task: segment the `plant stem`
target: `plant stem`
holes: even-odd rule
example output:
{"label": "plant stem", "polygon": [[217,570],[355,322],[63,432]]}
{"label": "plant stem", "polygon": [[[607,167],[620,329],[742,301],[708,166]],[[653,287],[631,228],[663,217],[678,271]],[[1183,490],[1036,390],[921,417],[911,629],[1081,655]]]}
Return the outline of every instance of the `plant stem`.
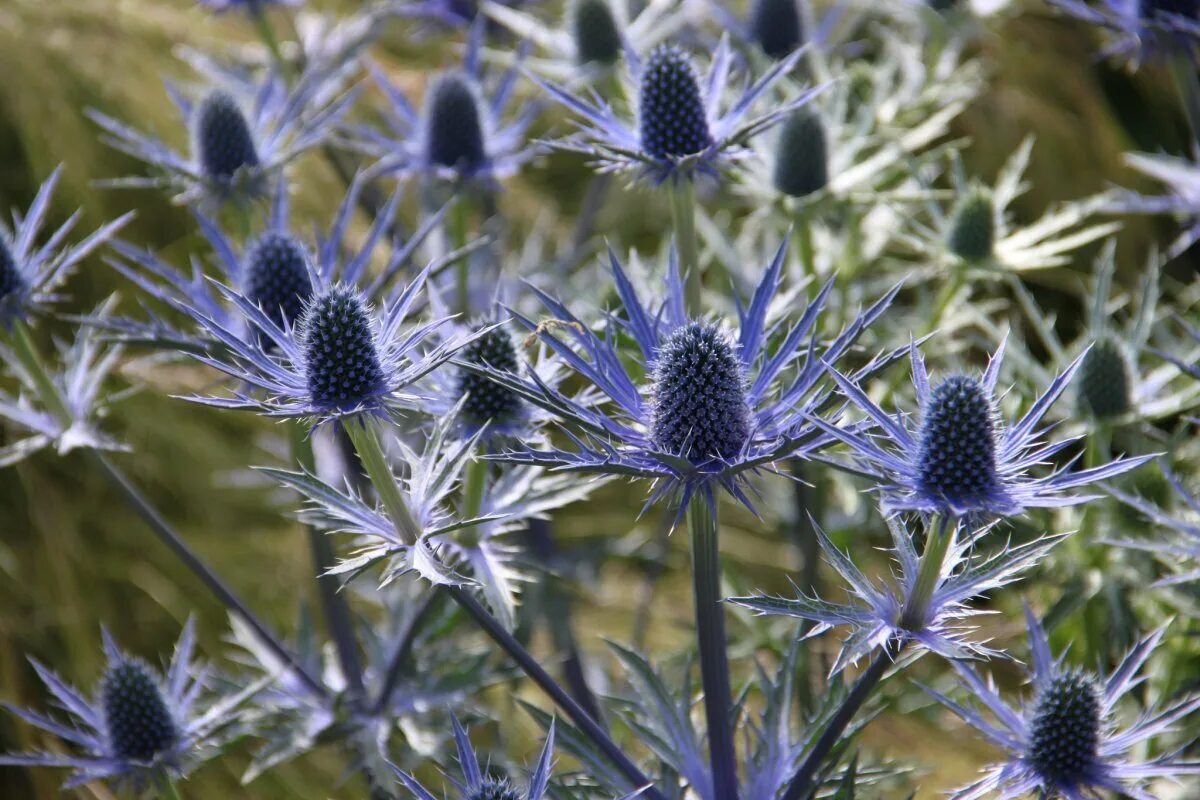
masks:
{"label": "plant stem", "polygon": [[419,606],[404,629],[397,638],[396,646],[389,657],[380,690],[371,710],[374,715],[381,714],[387,706],[399,682],[404,663],[412,651],[417,634],[434,609],[440,593],[435,587],[434,591],[427,593],[422,599]]}
{"label": "plant stem", "polygon": [[889,644],[877,653],[871,664],[859,677],[849,693],[831,718],[787,787],[783,800],[807,800],[817,788],[814,784],[818,772],[844,732],[904,646],[903,642]]}
{"label": "plant stem", "polygon": [[483,453],[473,453],[471,461],[466,465],[463,486],[463,518],[468,520],[478,517],[482,508],[483,500],[486,491],[488,475],[488,463],[483,457]]}
{"label": "plant stem", "polygon": [[1195,65],[1191,61],[1190,54],[1181,54],[1170,58],[1170,68],[1182,101],[1183,109],[1189,124],[1193,138],[1193,144],[1200,143],[1200,76]]}
{"label": "plant stem", "polygon": [[19,319],[13,323],[12,334],[13,351],[32,381],[41,402],[64,430],[74,423],[73,416],[61,392],[46,368],[37,347],[25,322]]}
{"label": "plant stem", "polygon": [[261,40],[268,49],[276,66],[282,73],[286,74],[288,66],[283,56],[279,42],[267,17],[263,2],[250,2],[250,14]]}
{"label": "plant stem", "polygon": [[688,516],[692,540],[693,578],[697,635],[715,796],[724,800],[738,800],[738,781],[732,719],[732,696],[720,583],[719,530],[715,501],[698,492],[690,501]]}
{"label": "plant stem", "polygon": [[159,774],[156,783],[158,784],[160,800],[181,800],[181,796],[175,784],[174,779],[169,776],[164,769]]}
{"label": "plant stem", "polygon": [[812,226],[811,213],[807,204],[796,200],[794,207],[794,222],[797,246],[803,274],[806,278],[814,278],[816,274],[815,253],[812,235]]}
{"label": "plant stem", "polygon": [[403,543],[410,547],[416,544],[420,534],[420,527],[412,514],[400,488],[378,436],[377,422],[372,417],[364,416],[343,419],[341,424],[351,440],[372,484]]}
{"label": "plant stem", "polygon": [[901,626],[909,630],[918,631],[924,626],[930,603],[939,581],[946,555],[954,541],[956,528],[953,515],[938,514],[936,521],[930,524],[924,550],[922,555],[915,587],[904,608],[900,620]]}
{"label": "plant stem", "polygon": [[651,800],[666,800],[661,792],[653,786],[649,778],[627,757],[598,724],[555,680],[521,644],[464,588],[450,585],[447,590],[454,599],[497,645],[501,647],[538,686],[604,754],[636,788],[648,787],[642,796]]}
{"label": "plant stem", "polygon": [[[459,193],[453,208],[447,218],[449,246],[451,250],[459,249],[465,246],[468,237],[469,223],[469,197],[464,191]],[[457,285],[458,310],[465,317],[470,316],[471,294],[470,290],[471,260],[466,258],[458,262],[456,269]]]}
{"label": "plant stem", "polygon": [[669,191],[676,246],[678,252],[679,264],[685,283],[685,302],[688,314],[695,317],[702,312],[701,294],[702,284],[702,275],[700,270],[697,235],[695,223],[695,185],[689,178],[679,178],[671,184]]}

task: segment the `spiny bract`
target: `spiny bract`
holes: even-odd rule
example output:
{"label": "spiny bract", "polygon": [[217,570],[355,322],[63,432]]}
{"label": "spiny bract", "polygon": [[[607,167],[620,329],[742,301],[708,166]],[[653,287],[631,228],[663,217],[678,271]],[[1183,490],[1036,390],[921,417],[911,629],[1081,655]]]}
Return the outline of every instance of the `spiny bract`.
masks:
{"label": "spiny bract", "polygon": [[1082,410],[1099,419],[1113,418],[1128,413],[1132,407],[1132,366],[1122,344],[1114,338],[1104,337],[1093,344],[1083,359],[1078,372],[1078,394]]}
{"label": "spiny bract", "polygon": [[918,481],[923,492],[958,502],[968,502],[985,497],[995,489],[998,483],[993,408],[985,390],[975,379],[962,375],[949,377],[934,390],[923,413],[920,437]]}
{"label": "spiny bract", "polygon": [[462,74],[448,73],[438,77],[431,86],[426,104],[426,137],[429,161],[440,166],[470,170],[482,164],[487,157],[478,101],[472,88]]}
{"label": "spiny bract", "polygon": [[[501,422],[511,420],[520,410],[523,401],[518,395],[488,378],[464,368],[459,368],[458,388],[460,395],[466,397],[460,412],[469,423],[480,425],[495,421]],[[510,337],[504,330],[497,328],[489,331],[473,341],[460,351],[459,358],[466,362],[489,366],[499,371],[515,373],[521,368],[517,352]]]}
{"label": "spiny bract", "polygon": [[654,373],[653,397],[652,438],[654,446],[665,452],[685,456],[694,462],[702,462],[711,458],[733,458],[743,449],[751,434],[751,414],[746,397],[745,379],[740,361],[731,344],[717,325],[693,322],[677,329],[661,344]]}
{"label": "spiny bract", "polygon": [[244,260],[244,289],[246,296],[276,321],[294,325],[312,294],[312,286],[308,268],[308,257],[304,245],[293,236],[279,231],[271,231],[262,235],[248,248]]}
{"label": "spiny bract", "polygon": [[754,0],[749,21],[753,37],[766,55],[776,60],[786,57],[803,43],[803,23],[796,0]]}
{"label": "spiny bract", "polygon": [[1037,695],[1030,731],[1028,758],[1043,777],[1057,784],[1069,785],[1089,778],[1089,769],[1095,762],[1100,737],[1101,715],[1099,692],[1093,680],[1083,673],[1072,671],[1054,677]]}
{"label": "spiny bract", "polygon": [[612,64],[619,60],[622,50],[622,38],[611,7],[608,0],[578,0],[574,5],[571,19],[577,56],[579,63]]}
{"label": "spiny bract", "polygon": [[201,101],[195,112],[193,135],[195,157],[204,175],[213,180],[230,180],[241,168],[258,166],[259,158],[249,124],[237,100],[228,92],[218,89],[211,92]]}
{"label": "spiny bract", "polygon": [[313,404],[320,408],[346,411],[362,406],[379,392],[385,381],[368,312],[363,301],[352,288],[337,286],[313,301],[306,309],[298,326],[304,349],[306,380]]}
{"label": "spiny bract", "polygon": [[950,251],[964,260],[974,262],[986,260],[992,255],[995,241],[996,230],[994,205],[991,196],[984,189],[971,189],[957,206],[952,220],[947,242]]}
{"label": "spiny bract", "polygon": [[137,659],[128,659],[112,665],[101,680],[100,694],[105,717],[105,728],[115,756],[132,761],[149,762],[173,747],[178,737],[177,725],[167,705],[159,679],[147,664]]}
{"label": "spiny bract", "polygon": [[774,186],[781,193],[798,198],[807,196],[823,189],[828,184],[827,145],[824,124],[818,114],[806,108],[802,108],[793,113],[782,125],[778,139],[773,177]]}
{"label": "spiny bract", "polygon": [[486,777],[479,786],[466,796],[466,800],[521,800],[519,792],[515,789],[507,779],[500,778]]}
{"label": "spiny bract", "polygon": [[704,103],[695,72],[686,54],[678,48],[670,45],[660,45],[651,53],[643,72],[640,91],[640,126],[642,143],[647,153],[658,158],[680,157],[700,153],[712,143]]}

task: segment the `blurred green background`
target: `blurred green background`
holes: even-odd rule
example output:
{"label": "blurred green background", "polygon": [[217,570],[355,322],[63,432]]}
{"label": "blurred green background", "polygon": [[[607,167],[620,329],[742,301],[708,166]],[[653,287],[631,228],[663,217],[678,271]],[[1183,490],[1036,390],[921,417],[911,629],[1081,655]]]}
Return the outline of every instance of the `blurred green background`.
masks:
{"label": "blurred green background", "polygon": [[[62,161],[67,169],[52,215],[60,221],[78,206],[91,227],[133,208],[139,215],[125,236],[177,256],[197,245],[188,215],[152,194],[99,190],[92,180],[139,172],[138,165],[101,145],[81,110],[90,106],[184,142],[161,84],[162,75],[186,75],[171,49],[184,44],[221,49],[253,32],[239,15],[213,16],[186,0],[3,0],[0,14],[0,207],[26,206],[43,177]],[[127,648],[148,657],[168,651],[187,615],[197,614],[207,652],[222,653],[223,611],[150,535],[81,457],[43,453],[0,476],[0,700],[39,705],[45,700],[24,656],[33,654],[82,687],[90,687],[100,671],[99,625],[107,625]],[[1031,218],[1053,201],[1078,198],[1114,183],[1138,185],[1119,157],[1128,149],[1179,150],[1185,133],[1167,77],[1150,68],[1133,77],[1096,62],[1091,33],[1031,3],[1027,13],[991,22],[976,44],[991,70],[987,94],[957,123],[957,132],[972,139],[966,163],[989,177],[1028,133],[1038,136],[1031,169],[1035,187],[1017,209]],[[269,445],[280,429],[249,415],[219,414],[168,398],[165,389],[204,379],[200,374],[130,361],[126,379],[152,384],[119,406],[110,426],[135,452],[116,457],[196,547],[275,626],[286,630],[311,583],[307,551],[298,526],[279,513],[272,493],[244,481],[247,465],[270,462]],[[928,799],[970,777],[989,751],[942,716],[891,710],[868,728],[864,742],[883,756],[911,756],[938,767],[919,796]],[[342,763],[336,753],[317,753],[240,788],[237,779],[245,757],[208,766],[183,788],[188,798],[255,797],[300,800],[362,796],[358,784],[338,785]],[[601,635],[629,639],[637,577],[614,566],[585,587],[576,629],[583,648],[605,659]],[[735,517],[723,542],[727,557],[742,568],[750,585],[769,590],[787,589],[780,565],[798,566],[799,557],[780,534]],[[555,520],[567,549],[632,528],[641,496],[623,483],[606,490],[602,499]],[[685,537],[673,537],[675,569],[659,589],[666,598],[652,617],[656,650],[685,642],[692,621],[685,574]],[[577,181],[556,176],[557,158],[505,199],[507,214],[530,218],[548,204],[573,203]],[[299,214],[315,214],[342,191],[322,161],[301,163]],[[62,775],[0,768],[0,798],[55,797]],[[84,309],[120,286],[114,273],[94,258],[71,284],[74,308]],[[399,22],[379,46],[400,63],[413,63],[413,79],[441,57],[434,49],[405,40],[408,26]],[[1150,242],[1170,235],[1169,222],[1134,222],[1122,242],[1123,262],[1132,267]],[[0,715],[0,751],[50,744],[8,715]],[[608,204],[599,229],[644,226],[641,203]],[[100,788],[86,788],[79,796],[108,797]],[[1063,325],[1079,310],[1066,308]],[[1174,269],[1192,269],[1185,257]]]}

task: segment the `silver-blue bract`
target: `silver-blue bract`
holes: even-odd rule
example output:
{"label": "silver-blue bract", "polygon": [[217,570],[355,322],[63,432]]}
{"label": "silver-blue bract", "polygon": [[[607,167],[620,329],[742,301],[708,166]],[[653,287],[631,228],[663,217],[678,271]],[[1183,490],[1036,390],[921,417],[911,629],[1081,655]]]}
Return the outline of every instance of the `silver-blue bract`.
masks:
{"label": "silver-blue bract", "polygon": [[76,245],[67,245],[66,240],[79,220],[81,212],[74,213],[42,243],[38,243],[50,206],[53,194],[62,174],[61,165],[45,180],[25,214],[13,210],[11,228],[0,220],[0,328],[8,328],[17,320],[28,320],[33,314],[44,313],[64,297],[56,291],[82,260],[102,245],[134,216],[130,213],[104,225]]}
{"label": "silver-blue bract", "polygon": [[1166,541],[1146,538],[1134,539],[1121,539],[1114,544],[1155,553],[1171,566],[1175,571],[1158,581],[1156,585],[1191,585],[1200,579],[1200,498],[1186,488],[1182,480],[1163,460],[1158,465],[1174,491],[1176,499],[1184,505],[1179,511],[1171,511],[1161,508],[1144,498],[1110,486],[1106,487],[1109,493],[1142,514],[1151,522],[1174,533],[1175,537]]}
{"label": "silver-blue bract", "polygon": [[224,12],[232,10],[243,10],[249,13],[260,13],[263,8],[274,5],[295,7],[303,5],[304,0],[197,0],[198,4],[217,12]]}
{"label": "silver-blue bract", "polygon": [[[1080,363],[1079,357],[1053,381],[1022,417],[1004,425],[996,409],[996,388],[1005,347],[1003,343],[992,357],[980,381],[958,375],[935,388],[930,383],[923,358],[914,344],[911,348],[912,371],[920,412],[916,426],[905,412],[890,414],[879,407],[855,381],[830,368],[844,395],[864,412],[876,427],[867,431],[835,426],[818,419],[815,424],[850,447],[858,469],[874,479],[886,514],[908,511],[982,517],[1012,517],[1030,508],[1069,506],[1095,498],[1073,492],[1134,469],[1152,459],[1153,455],[1123,458],[1088,469],[1072,471],[1069,463],[1039,477],[1029,473],[1080,440],[1079,436],[1047,441],[1041,420],[1070,383]],[[971,400],[989,405],[990,431],[980,430],[970,442],[947,434],[965,424],[961,408],[944,395],[952,380],[972,382]],[[979,436],[991,437],[990,444],[976,440]]]}
{"label": "silver-blue bract", "polygon": [[[208,697],[208,669],[193,661],[195,645],[195,620],[187,621],[163,676],[140,660],[123,653],[105,630],[102,640],[107,661],[105,675],[109,678],[90,699],[33,658],[32,665],[59,707],[70,719],[61,719],[30,710],[5,706],[22,720],[63,740],[78,751],[0,755],[0,765],[61,768],[73,771],[64,788],[74,788],[93,781],[110,781],[117,788],[144,788],[162,774],[180,778],[205,761],[219,754],[223,745],[240,732],[242,707],[263,685],[262,681],[226,697]],[[125,704],[139,702],[146,713],[129,720],[121,712]],[[153,730],[136,730],[139,720],[153,722]],[[122,697],[122,691],[139,695]]]}
{"label": "silver-blue bract", "polygon": [[[634,476],[655,481],[647,507],[666,497],[679,502],[680,514],[697,492],[711,504],[721,486],[748,507],[753,507],[746,482],[758,470],[771,470],[775,461],[809,452],[831,440],[807,420],[830,398],[822,386],[825,362],[836,363],[891,303],[895,289],[862,313],[837,336],[827,342],[817,324],[832,283],[823,287],[794,325],[768,321],[769,308],[779,289],[788,245],[786,240],[764,272],[748,307],[739,307],[737,337],[715,326],[719,338],[734,356],[750,420],[741,447],[721,453],[694,452],[690,438],[656,439],[654,381],[640,387],[638,375],[653,376],[666,343],[681,330],[707,321],[690,319],[684,308],[684,289],[673,253],[667,267],[665,300],[650,305],[642,301],[615,253],[609,254],[623,313],[608,315],[602,335],[594,332],[557,300],[537,289],[533,289],[555,322],[544,325],[514,311],[513,319],[548,345],[573,370],[593,385],[613,408],[613,413],[576,399],[532,376],[518,377],[476,365],[477,370],[555,415],[564,429],[580,432],[569,450],[515,444],[497,459],[597,474]],[[884,357],[874,359],[854,374],[863,379],[888,360]],[[638,346],[631,359],[617,345],[626,336]]]}
{"label": "silver-blue bract", "polygon": [[1079,0],[1048,0],[1048,2],[1073,17],[1106,30],[1111,34],[1111,40],[1104,49],[1104,55],[1118,57],[1135,66],[1153,57],[1181,56],[1194,61],[1195,48],[1200,42],[1200,6],[1192,0],[1101,0],[1092,4]]}
{"label": "silver-blue bract", "polygon": [[1091,678],[1064,667],[1063,656],[1053,658],[1044,628],[1027,607],[1026,613],[1033,669],[1030,678],[1035,695],[1016,709],[999,696],[994,684],[963,662],[953,662],[966,688],[982,708],[960,704],[933,690],[929,692],[1008,755],[1007,761],[990,769],[984,778],[954,794],[955,800],[1013,800],[1035,794],[1072,800],[1088,800],[1109,792],[1139,800],[1156,800],[1160,795],[1151,791],[1153,781],[1171,781],[1185,774],[1200,774],[1200,763],[1178,761],[1175,752],[1147,760],[1137,755],[1151,739],[1170,733],[1178,722],[1200,707],[1200,698],[1183,701],[1158,710],[1143,710],[1130,727],[1120,728],[1112,713],[1123,698],[1146,680],[1139,673],[1163,639],[1165,626],[1140,641],[1109,676]]}

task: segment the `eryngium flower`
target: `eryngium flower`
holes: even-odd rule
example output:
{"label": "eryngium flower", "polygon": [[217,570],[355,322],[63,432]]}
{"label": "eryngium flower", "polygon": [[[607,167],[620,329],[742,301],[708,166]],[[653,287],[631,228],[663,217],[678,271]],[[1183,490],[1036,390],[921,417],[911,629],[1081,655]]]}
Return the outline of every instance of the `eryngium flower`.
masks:
{"label": "eryngium flower", "polygon": [[297,238],[283,230],[269,230],[250,243],[243,260],[243,287],[247,298],[271,315],[276,315],[281,323],[294,325],[312,294],[312,285],[307,247]]}
{"label": "eryngium flower", "polygon": [[947,238],[947,245],[952,253],[967,262],[980,262],[992,257],[996,235],[995,209],[991,197],[984,189],[977,187],[968,192],[960,201],[954,212]]}
{"label": "eryngium flower", "polygon": [[615,63],[620,57],[623,49],[622,37],[609,0],[576,0],[572,5],[570,19],[573,33],[577,59],[580,64],[597,64],[606,65]]}
{"label": "eryngium flower", "polygon": [[133,217],[132,212],[102,226],[76,245],[66,246],[65,242],[80,217],[80,211],[74,214],[39,246],[37,242],[62,171],[61,165],[43,183],[27,211],[23,214],[14,210],[12,229],[0,220],[0,328],[8,328],[17,320],[26,320],[33,314],[45,312],[64,297],[56,291],[82,260],[102,245]]}
{"label": "eryngium flower", "polygon": [[779,102],[761,116],[751,117],[751,111],[765,93],[796,66],[801,54],[797,52],[774,64],[759,80],[749,83],[736,100],[722,112],[733,56],[727,38],[723,38],[702,81],[698,78],[686,53],[672,45],[659,45],[646,60],[629,64],[636,86],[629,89],[630,96],[637,95],[639,112],[637,122],[622,117],[595,92],[586,100],[574,89],[541,80],[537,81],[553,98],[579,116],[580,133],[551,144],[557,148],[589,155],[603,172],[630,172],[657,185],[669,179],[693,179],[698,175],[716,176],[746,155],[746,142],[779,122],[810,99],[814,91],[804,91],[789,101]]}
{"label": "eryngium flower", "polygon": [[1200,41],[1200,3],[1195,0],[1103,0],[1090,4],[1081,0],[1049,0],[1050,3],[1075,18],[1108,30],[1111,40],[1104,50],[1104,55],[1117,56],[1136,66],[1150,57],[1180,55],[1194,62],[1194,49]]}
{"label": "eryngium flower", "polygon": [[1077,392],[1081,410],[1099,420],[1111,419],[1125,415],[1133,409],[1133,366],[1123,344],[1116,337],[1107,336],[1095,342],[1084,356],[1077,376]]}
{"label": "eryngium flower", "polygon": [[978,800],[989,797],[1007,800],[1034,795],[1084,799],[1112,793],[1142,800],[1156,800],[1148,790],[1150,781],[1200,773],[1200,763],[1178,762],[1173,753],[1143,762],[1132,755],[1152,739],[1170,732],[1175,724],[1200,707],[1200,699],[1188,700],[1157,711],[1143,711],[1129,728],[1119,729],[1113,713],[1122,698],[1145,680],[1137,675],[1164,637],[1165,626],[1139,642],[1108,677],[1092,677],[1064,666],[1062,657],[1053,658],[1042,626],[1027,608],[1032,665],[1033,698],[1014,709],[999,696],[992,681],[981,678],[972,667],[961,661],[952,662],[966,688],[983,708],[960,704],[933,690],[926,690],[1009,755],[1006,762],[992,768],[984,778],[954,794],[955,800]]}
{"label": "eryngium flower", "polygon": [[312,404],[316,409],[334,412],[353,411],[374,405],[385,388],[385,380],[369,311],[358,291],[343,285],[337,285],[310,301],[297,327],[297,338],[302,346],[304,373]]}
{"label": "eryngium flower", "polygon": [[209,671],[193,661],[195,626],[191,619],[185,626],[164,674],[121,651],[106,632],[102,635],[107,665],[94,699],[89,699],[35,659],[29,660],[59,707],[69,715],[69,721],[10,706],[6,708],[26,722],[64,740],[79,752],[0,755],[0,765],[57,767],[73,771],[63,788],[72,788],[94,781],[112,781],[118,790],[144,788],[163,772],[180,778],[207,759],[214,757],[237,731],[241,706],[264,685],[259,681],[238,694],[201,704]]}
{"label": "eryngium flower", "polygon": [[[518,394],[480,374],[464,367],[457,367],[456,383],[459,397],[463,398],[460,414],[468,426],[477,429],[494,423],[504,426],[521,416],[525,403]],[[504,372],[515,374],[520,373],[521,365],[514,343],[508,333],[501,327],[489,329],[458,353],[458,359],[477,365],[485,365]]]}
{"label": "eryngium flower", "polygon": [[[687,317],[677,261],[672,253],[667,270],[665,300],[653,305],[642,302],[615,254],[609,254],[623,313],[609,317],[603,334],[594,333],[558,301],[535,289],[555,324],[546,326],[513,311],[514,320],[543,341],[612,404],[615,414],[602,410],[593,402],[583,402],[537,379],[479,366],[473,367],[556,417],[560,425],[583,435],[572,435],[572,450],[544,449],[520,441],[496,458],[557,469],[648,478],[655,482],[648,505],[667,497],[682,510],[697,492],[710,503],[721,486],[749,507],[751,502],[745,491],[749,476],[783,458],[815,449],[830,440],[807,421],[830,397],[821,385],[825,361],[836,363],[889,304],[896,292],[889,293],[852,322],[841,334],[828,341],[818,330],[818,319],[832,284],[826,285],[774,348],[768,346],[768,309],[781,284],[786,241],[764,272],[749,306],[739,307],[737,338],[718,323]],[[637,344],[636,358],[630,359],[616,342],[627,337]],[[856,374],[865,377],[887,360],[875,359]]]}
{"label": "eryngium flower", "polygon": [[1038,478],[1028,473],[1078,441],[1079,436],[1046,442],[1038,426],[1045,414],[1072,381],[1082,359],[1076,359],[1032,405],[1022,417],[1008,426],[1000,420],[996,407],[996,386],[1004,351],[1003,343],[993,356],[981,380],[955,375],[932,388],[921,356],[914,345],[911,349],[912,372],[921,411],[915,429],[907,414],[887,414],[854,382],[833,369],[829,370],[844,393],[878,428],[866,432],[838,428],[818,420],[817,424],[849,446],[861,470],[874,478],[886,513],[913,511],[956,515],[1013,516],[1028,508],[1071,505],[1094,499],[1094,495],[1075,495],[1073,491],[1137,468],[1154,456],[1131,457],[1073,472],[1064,466]]}
{"label": "eryngium flower", "polygon": [[424,112],[425,139],[428,150],[427,157],[431,163],[468,172],[478,169],[486,157],[485,153],[478,100],[471,85],[463,75],[452,72],[436,76],[429,88]]}
{"label": "eryngium flower", "polygon": [[819,114],[807,108],[803,108],[796,111],[783,122],[780,128],[775,154],[775,164],[772,176],[774,186],[778,191],[791,197],[802,198],[824,189],[828,183],[828,151],[825,127]]}
{"label": "eryngium flower", "polygon": [[766,55],[774,59],[781,59],[789,55],[804,43],[803,19],[796,0],[754,0],[750,10],[749,27],[755,41]]}
{"label": "eryngium flower", "polygon": [[236,98],[224,89],[213,89],[202,99],[194,113],[192,121],[192,139],[193,155],[204,176],[214,181],[232,181],[239,170],[249,170],[259,165],[259,158],[246,116]]}

